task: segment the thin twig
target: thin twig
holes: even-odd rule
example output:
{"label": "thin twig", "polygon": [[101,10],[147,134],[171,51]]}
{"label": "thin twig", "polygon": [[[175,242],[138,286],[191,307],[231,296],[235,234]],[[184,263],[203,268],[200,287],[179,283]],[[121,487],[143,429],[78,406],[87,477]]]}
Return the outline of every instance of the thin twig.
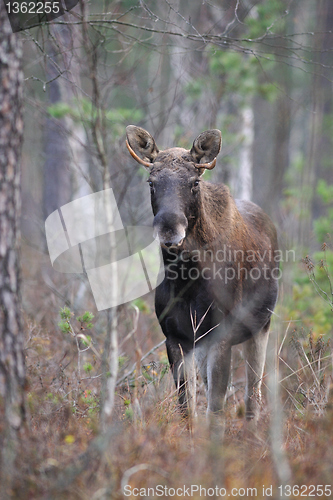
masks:
{"label": "thin twig", "polygon": [[[301,371],[304,371],[304,366],[303,366],[299,369],[294,371],[292,368],[288,367],[292,370],[292,373],[288,375],[282,379],[280,381],[281,384],[283,382],[292,376],[296,374]],[[331,354],[328,355],[323,357],[322,356],[321,360],[328,359],[326,358],[331,358]],[[314,360],[314,361],[310,363],[308,360],[308,364],[309,366],[317,362],[319,360]],[[286,364],[287,364],[281,357],[280,359]]]}
{"label": "thin twig", "polygon": [[[116,385],[118,386],[120,384],[125,380],[131,376],[134,372],[136,368],[136,361],[132,366],[130,370],[123,376],[119,379],[118,380]],[[164,344],[165,344],[165,339],[158,344],[156,345],[143,356],[140,361],[142,362],[145,359],[152,353]]]}

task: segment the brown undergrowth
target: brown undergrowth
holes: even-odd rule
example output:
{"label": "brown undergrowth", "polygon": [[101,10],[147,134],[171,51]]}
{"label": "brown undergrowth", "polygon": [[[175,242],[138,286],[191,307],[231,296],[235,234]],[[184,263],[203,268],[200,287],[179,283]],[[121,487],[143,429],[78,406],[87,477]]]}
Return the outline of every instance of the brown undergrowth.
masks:
{"label": "brown undergrowth", "polygon": [[[258,426],[248,425],[244,419],[242,358],[240,350],[235,353],[233,363],[233,375],[227,401],[224,442],[209,438],[205,416],[205,400],[202,388],[198,380],[198,414],[191,433],[177,410],[176,397],[170,374],[165,369],[164,345],[156,350],[142,364],[141,374],[136,379],[139,387],[134,388],[135,376],[119,384],[111,438],[106,446],[92,447],[99,439],[99,379],[83,380],[78,385],[77,372],[76,345],[64,339],[59,329],[47,330],[27,320],[26,366],[28,383],[27,394],[27,424],[22,436],[22,448],[17,460],[16,486],[11,498],[26,499],[104,499],[141,498],[150,493],[149,498],[169,497],[181,498],[183,493],[192,492],[188,488],[194,488],[192,498],[219,497],[224,493],[239,498],[247,497],[264,498],[279,498],[278,481],[272,457],[270,439],[270,415],[265,396]],[[315,351],[312,337],[305,343],[300,357],[294,345],[294,367],[289,369],[282,362],[280,377],[291,375],[281,386],[281,402],[284,406],[284,447],[292,472],[292,483],[299,485],[330,485],[332,481],[333,447],[333,403],[329,385],[331,374],[329,364],[319,373],[307,349]],[[321,412],[304,394],[322,393],[325,384],[325,404]],[[301,342],[300,337],[290,342]]]}
{"label": "brown undergrowth", "polygon": [[[226,406],[224,439],[209,436],[205,417],[206,401],[201,381],[197,383],[197,416],[191,432],[178,411],[175,390],[168,367],[164,344],[153,350],[163,339],[153,312],[152,297],[139,304],[140,313],[136,319],[134,307],[125,306],[119,310],[119,378],[112,424],[104,436],[99,429],[101,378],[101,364],[98,354],[103,352],[104,332],[100,314],[93,319],[93,327],[89,332],[74,318],[83,315],[84,310],[76,311],[71,320],[74,331],[84,332],[78,343],[74,337],[61,331],[59,310],[70,303],[77,294],[80,282],[73,287],[63,279],[58,284],[56,274],[44,286],[41,265],[25,272],[25,348],[27,379],[26,401],[27,422],[21,436],[21,449],[17,457],[15,489],[2,495],[4,499],[97,500],[135,498],[196,498],[235,498],[282,498],[271,442],[272,411],[269,406],[269,375],[274,372],[279,383],[279,398],[283,419],[282,446],[291,471],[291,485],[303,486],[303,496],[311,496],[310,486],[331,485],[333,474],[333,433],[332,352],[328,341],[312,332],[301,329],[300,322],[274,323],[270,348],[274,350],[275,366],[266,366],[261,413],[257,426],[246,422],[244,416],[244,364],[241,348],[236,347],[233,354],[232,371]],[[297,488],[292,492],[283,489],[285,498],[297,498]],[[136,368],[138,344],[142,358],[139,374]],[[78,346],[82,351],[79,370]]]}

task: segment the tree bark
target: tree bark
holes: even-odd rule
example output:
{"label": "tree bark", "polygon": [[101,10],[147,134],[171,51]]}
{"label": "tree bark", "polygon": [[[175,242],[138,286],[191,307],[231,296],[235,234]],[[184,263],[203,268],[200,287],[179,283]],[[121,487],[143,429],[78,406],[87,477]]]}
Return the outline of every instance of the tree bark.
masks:
{"label": "tree bark", "polygon": [[19,35],[13,34],[2,2],[0,8],[0,417],[4,416],[5,423],[0,439],[0,481],[2,492],[10,483],[10,478],[13,473],[12,465],[15,458],[15,451],[17,439],[17,432],[20,428],[24,419],[24,397],[25,371],[23,351],[23,333],[20,306],[19,238],[20,188],[20,160],[23,128],[22,107],[22,97],[23,79],[21,67],[21,59],[22,53]]}
{"label": "tree bark", "polygon": [[331,31],[333,19],[333,3],[329,0],[320,0],[317,4],[316,13],[317,17],[316,28],[318,32],[315,58],[316,62],[323,65],[320,75],[315,74],[313,78],[313,115],[316,115],[315,125],[316,141],[313,152],[313,192],[312,215],[314,219],[323,215],[326,213],[326,206],[316,192],[317,184],[318,179],[323,179],[329,184],[333,184],[333,170],[331,166],[331,158],[333,145],[331,128],[329,125],[332,120],[333,103],[332,102],[332,69],[333,59],[331,49],[332,48],[333,36]]}

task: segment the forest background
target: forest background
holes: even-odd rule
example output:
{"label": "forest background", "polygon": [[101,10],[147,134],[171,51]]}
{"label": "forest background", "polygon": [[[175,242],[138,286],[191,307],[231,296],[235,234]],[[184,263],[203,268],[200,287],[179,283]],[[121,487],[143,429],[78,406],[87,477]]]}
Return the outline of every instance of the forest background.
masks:
{"label": "forest background", "polygon": [[[331,349],[333,296],[332,292],[333,156],[333,3],[329,0],[294,0],[154,1],[80,1],[74,9],[50,23],[15,34],[22,43],[24,139],[21,162],[21,306],[26,378],[24,393],[25,422],[19,432],[19,453],[9,454],[15,466],[3,483],[3,498],[124,498],[124,484],[145,488],[163,485],[201,484],[208,487],[256,488],[263,499],[262,487],[272,485],[277,499],[280,485],[330,485],[332,476],[332,356]],[[201,424],[188,431],[178,412],[161,332],[154,314],[153,293],[107,312],[98,312],[84,274],[60,274],[52,269],[45,238],[45,218],[69,201],[112,186],[124,226],[152,225],[147,172],[133,161],[125,147],[125,126],[135,123],[151,132],[160,147],[180,146],[190,148],[195,137],[204,129],[219,128],[224,142],[214,171],[204,173],[209,181],[226,183],[236,198],[251,199],[265,210],[277,225],[281,250],[294,257],[282,263],[281,292],[272,327],[261,421],[256,432],[244,424],[244,365],[241,348],[235,350],[227,404],[226,436],[223,445],[213,446]],[[198,379],[198,421],[203,423],[205,403],[202,385]],[[8,446],[7,426],[1,425],[2,444]],[[289,497],[298,496],[295,488]]]}

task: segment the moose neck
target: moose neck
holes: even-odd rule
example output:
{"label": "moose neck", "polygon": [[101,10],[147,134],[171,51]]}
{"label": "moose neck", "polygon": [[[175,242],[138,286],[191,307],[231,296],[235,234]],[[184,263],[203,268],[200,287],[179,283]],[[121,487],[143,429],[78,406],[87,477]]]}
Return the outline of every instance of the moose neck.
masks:
{"label": "moose neck", "polygon": [[202,184],[198,215],[195,223],[188,234],[185,243],[189,250],[198,249],[213,249],[215,245],[228,244],[237,241],[238,245],[242,245],[247,232],[244,221],[237,208],[234,200],[230,194],[228,187],[222,184],[218,185],[203,182]]}

